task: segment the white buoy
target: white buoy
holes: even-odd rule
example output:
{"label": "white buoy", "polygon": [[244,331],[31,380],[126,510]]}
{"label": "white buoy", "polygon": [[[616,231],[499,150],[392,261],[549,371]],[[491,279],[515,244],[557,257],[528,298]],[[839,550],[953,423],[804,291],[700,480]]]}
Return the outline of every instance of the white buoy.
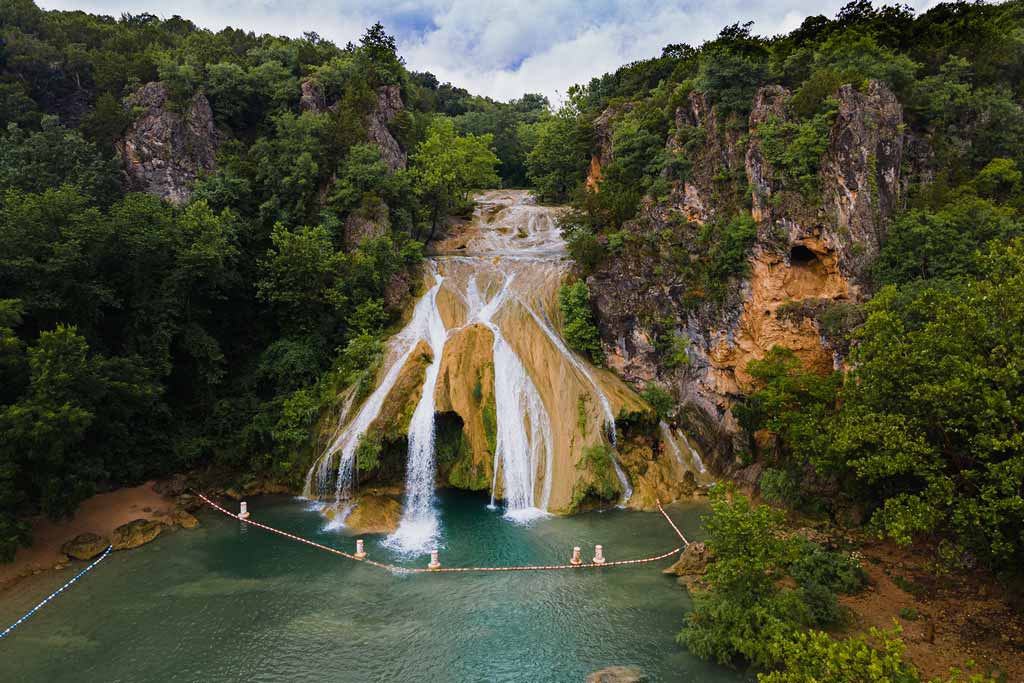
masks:
{"label": "white buoy", "polygon": [[238,519],[248,519],[250,515],[247,508],[247,504],[244,500],[240,504],[240,511],[238,515]]}
{"label": "white buoy", "polygon": [[428,568],[432,570],[438,570],[441,566],[439,559],[439,553],[436,549],[431,552],[431,560],[429,564],[428,563]]}
{"label": "white buoy", "polygon": [[572,557],[570,561],[572,565],[579,565],[582,563],[581,554],[581,548],[577,546],[573,548]]}
{"label": "white buoy", "polygon": [[604,564],[606,560],[603,555],[603,545],[595,545],[595,555],[593,559],[593,564]]}
{"label": "white buoy", "polygon": [[356,550],[355,557],[361,560],[364,559],[367,555],[364,549],[364,540],[360,539],[356,541]]}

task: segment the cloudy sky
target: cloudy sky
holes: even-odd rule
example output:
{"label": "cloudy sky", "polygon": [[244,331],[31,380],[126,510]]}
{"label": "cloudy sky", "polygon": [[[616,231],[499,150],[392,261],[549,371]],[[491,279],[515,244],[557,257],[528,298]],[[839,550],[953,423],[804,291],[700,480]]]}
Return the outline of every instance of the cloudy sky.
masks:
{"label": "cloudy sky", "polygon": [[[845,0],[530,0],[37,0],[48,9],[78,9],[110,15],[149,13],[166,17],[178,14],[214,31],[226,26],[295,37],[310,29],[340,45],[358,38],[366,27],[379,19],[398,40],[400,50],[411,69],[432,72],[442,81],[450,81],[473,92],[505,100],[530,92],[541,92],[556,100],[572,83],[581,83],[630,61],[658,55],[665,44],[683,42],[695,45],[715,36],[723,26],[753,19],[755,32],[767,35],[788,31],[798,26],[807,15],[823,13],[833,17]],[[911,0],[907,2],[920,12],[938,0]]]}

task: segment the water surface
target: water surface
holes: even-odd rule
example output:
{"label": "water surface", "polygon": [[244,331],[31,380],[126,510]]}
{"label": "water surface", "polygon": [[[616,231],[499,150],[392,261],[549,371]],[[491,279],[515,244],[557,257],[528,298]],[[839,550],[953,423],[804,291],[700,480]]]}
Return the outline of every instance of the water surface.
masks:
{"label": "water surface", "polygon": [[[637,665],[654,681],[747,681],[746,676],[694,659],[673,641],[689,602],[686,593],[660,571],[669,561],[629,568],[571,571],[401,576],[340,558],[244,525],[216,513],[205,512],[199,529],[168,534],[135,551],[114,554],[85,578],[0,643],[0,681],[92,681],[416,681],[560,683],[583,680],[588,673],[612,665]],[[608,560],[650,556],[674,547],[677,538],[659,514],[618,510],[536,520],[526,527],[487,509],[485,497],[447,490],[438,496],[444,542],[440,561],[449,566],[563,563],[576,543],[589,558],[595,543],[603,543]],[[256,520],[350,551],[355,540],[336,531],[323,531],[324,519],[299,499],[266,498],[249,501]],[[0,601],[0,622],[8,624],[65,579],[63,573],[46,573],[18,587]],[[699,539],[699,506],[672,506],[670,513],[686,534]],[[380,545],[383,537],[365,536],[367,550],[374,559],[425,566],[427,557],[400,558]]]}

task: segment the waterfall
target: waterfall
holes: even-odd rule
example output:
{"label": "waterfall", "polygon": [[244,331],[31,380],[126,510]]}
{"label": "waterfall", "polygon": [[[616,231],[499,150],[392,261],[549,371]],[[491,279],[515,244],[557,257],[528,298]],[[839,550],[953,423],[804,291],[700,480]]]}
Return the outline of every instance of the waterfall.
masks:
{"label": "waterfall", "polygon": [[[498,472],[502,472],[502,481],[507,516],[519,520],[526,520],[545,514],[550,495],[553,457],[550,419],[537,389],[520,360],[491,318],[504,304],[511,286],[515,278],[514,274],[506,276],[500,292],[484,305],[478,305],[481,300],[475,277],[471,279],[466,299],[478,309],[472,319],[490,328],[493,335],[493,354],[497,427],[491,504],[494,505]],[[545,468],[543,488],[539,507],[535,499],[537,474],[543,459]]]}
{"label": "waterfall", "polygon": [[[335,477],[334,496],[338,507],[350,500],[355,476],[355,452],[359,442],[378,415],[385,399],[399,377],[402,368],[411,355],[418,341],[428,334],[431,317],[436,314],[436,296],[443,279],[434,271],[434,286],[416,304],[411,320],[392,341],[392,355],[397,354],[397,358],[390,366],[381,382],[363,404],[350,424],[341,430],[308,473],[304,495],[313,498],[327,496],[331,479]],[[334,464],[337,455],[337,467],[335,475]]]}
{"label": "waterfall", "polygon": [[[535,321],[560,352],[589,382],[598,398],[605,416],[605,430],[613,449],[617,449],[617,433],[614,416],[607,396],[593,376],[586,367],[553,330],[551,325],[534,312],[530,307],[523,305]],[[612,459],[613,468],[623,490],[623,497],[620,504],[625,506],[633,494],[633,487],[618,461],[617,452]]]}
{"label": "waterfall", "polygon": [[684,432],[678,432],[678,436],[682,439],[688,450],[690,462],[686,463],[677,441],[676,432],[672,430],[666,422],[661,421],[659,425],[662,436],[683,472],[691,472],[699,479],[708,474],[699,454]]}
{"label": "waterfall", "polygon": [[404,511],[398,530],[388,538],[388,545],[407,552],[427,552],[435,547],[438,536],[438,523],[434,502],[435,466],[434,450],[435,442],[435,394],[447,333],[437,305],[437,293],[443,278],[435,275],[437,285],[426,295],[428,316],[425,321],[425,337],[431,349],[433,358],[426,370],[421,395],[408,427],[408,452],[406,470],[406,486]]}

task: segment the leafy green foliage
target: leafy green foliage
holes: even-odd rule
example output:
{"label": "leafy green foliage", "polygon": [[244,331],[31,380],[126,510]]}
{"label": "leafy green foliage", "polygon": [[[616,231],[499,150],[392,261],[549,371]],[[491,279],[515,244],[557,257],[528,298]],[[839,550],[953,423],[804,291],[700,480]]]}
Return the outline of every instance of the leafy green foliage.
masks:
{"label": "leafy green foliage", "polygon": [[563,333],[569,346],[599,364],[604,361],[604,354],[600,342],[600,335],[595,323],[590,301],[589,289],[584,281],[580,280],[571,284],[562,286],[559,290],[558,297],[559,305],[564,321]]}
{"label": "leafy green foliage", "polygon": [[669,393],[657,385],[648,383],[641,395],[648,404],[653,408],[658,419],[664,419],[668,417],[675,408],[675,401]]}
{"label": "leafy green foliage", "polygon": [[828,145],[829,134],[838,110],[838,102],[831,98],[826,101],[825,110],[806,121],[781,121],[773,117],[757,128],[764,152],[773,169],[781,173],[783,180],[806,197],[813,200],[818,190],[818,175],[820,164]]}

